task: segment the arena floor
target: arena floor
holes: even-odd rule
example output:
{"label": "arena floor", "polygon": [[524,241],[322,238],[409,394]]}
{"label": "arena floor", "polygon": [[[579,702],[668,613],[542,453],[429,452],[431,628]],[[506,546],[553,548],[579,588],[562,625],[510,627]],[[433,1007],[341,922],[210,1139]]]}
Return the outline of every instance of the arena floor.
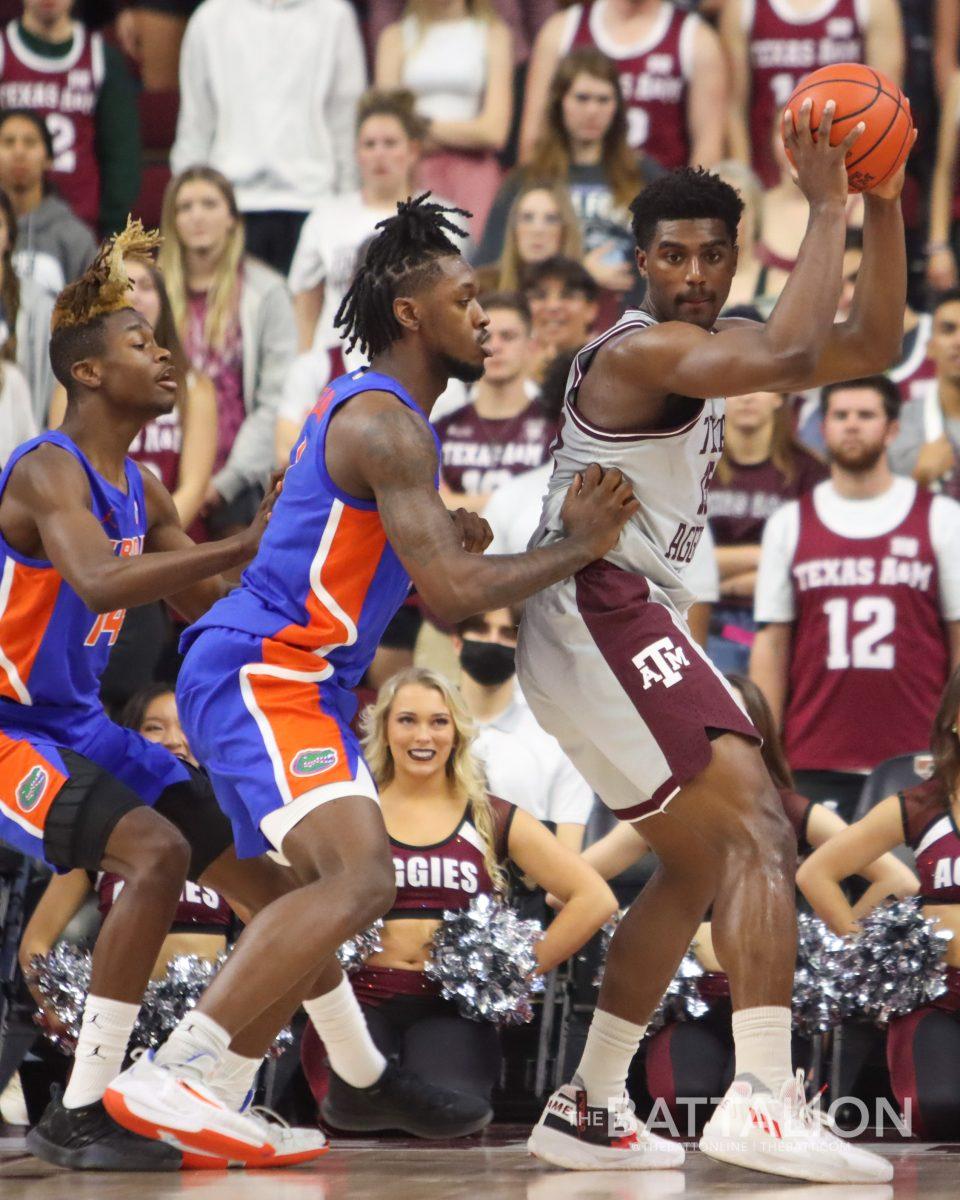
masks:
{"label": "arena floor", "polygon": [[719,1197],[775,1200],[955,1200],[960,1190],[960,1145],[891,1145],[882,1149],[896,1162],[893,1184],[867,1185],[817,1185],[786,1181],[721,1166],[692,1151],[684,1171],[619,1173],[567,1173],[545,1169],[524,1151],[520,1127],[499,1128],[466,1146],[426,1146],[421,1142],[390,1141],[384,1145],[360,1140],[336,1146],[318,1164],[278,1171],[214,1173],[188,1172],[172,1175],[67,1174],[27,1156],[21,1142],[9,1142],[0,1152],[0,1200],[173,1200],[180,1197],[198,1200],[477,1200],[657,1200],[682,1196],[687,1200]]}

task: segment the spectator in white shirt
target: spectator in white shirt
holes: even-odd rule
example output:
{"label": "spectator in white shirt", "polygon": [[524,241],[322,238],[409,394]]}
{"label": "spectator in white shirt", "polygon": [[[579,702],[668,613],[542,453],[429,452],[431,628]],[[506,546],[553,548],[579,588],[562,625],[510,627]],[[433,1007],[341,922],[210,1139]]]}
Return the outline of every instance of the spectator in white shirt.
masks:
{"label": "spectator in white shirt", "polygon": [[325,194],[350,188],[354,178],[354,112],[366,78],[362,43],[354,10],[346,0],[205,0],[189,21],[183,43],[180,68],[181,105],[171,163],[174,174],[199,164],[215,166],[233,183],[245,219],[248,251],[283,273],[288,273],[302,223]]}
{"label": "spectator in white shirt", "polygon": [[477,615],[459,624],[453,642],[461,667],[459,686],[462,696],[479,730],[474,749],[483,764],[491,793],[514,804],[555,827],[557,839],[578,853],[593,800],[592,791],[564,754],[558,742],[540,727],[521,694],[515,675],[515,654],[520,610],[506,608]]}

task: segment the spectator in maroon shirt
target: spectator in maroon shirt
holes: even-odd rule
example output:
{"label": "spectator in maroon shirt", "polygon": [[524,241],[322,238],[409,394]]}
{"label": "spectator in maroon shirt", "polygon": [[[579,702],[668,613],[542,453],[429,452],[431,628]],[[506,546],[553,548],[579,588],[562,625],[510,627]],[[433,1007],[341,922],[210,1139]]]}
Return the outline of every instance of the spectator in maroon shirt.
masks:
{"label": "spectator in maroon shirt", "polygon": [[724,672],[746,672],[755,629],[752,611],[761,538],[766,519],[787,499],[794,499],[827,477],[830,471],[820,459],[795,438],[780,393],[759,392],[727,399],[723,457],[719,461],[709,494],[709,523],[714,537],[720,581],[720,603],[714,606],[707,649],[713,662]]}

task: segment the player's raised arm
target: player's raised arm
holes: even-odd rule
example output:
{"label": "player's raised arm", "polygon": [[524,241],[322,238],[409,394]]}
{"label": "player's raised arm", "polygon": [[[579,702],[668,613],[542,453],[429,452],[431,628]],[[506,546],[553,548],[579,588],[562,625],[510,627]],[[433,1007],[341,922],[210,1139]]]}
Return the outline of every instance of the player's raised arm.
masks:
{"label": "player's raised arm", "polygon": [[[797,262],[766,325],[719,325],[720,333],[694,319],[696,314],[708,314],[717,297],[712,290],[713,274],[723,267],[721,256],[736,252],[724,239],[713,239],[704,221],[704,241],[692,248],[671,237],[670,222],[660,222],[654,238],[646,243],[635,219],[641,269],[677,278],[667,286],[673,289],[676,312],[657,313],[659,327],[621,339],[607,350],[606,361],[615,373],[632,378],[634,391],[638,380],[655,377],[665,390],[686,396],[703,398],[761,390],[786,390],[807,385],[821,357],[830,332],[840,290],[845,221],[844,210],[848,187],[844,158],[863,128],[857,125],[837,147],[828,145],[834,107],[827,103],[815,142],[811,128],[811,107],[806,101],[797,114],[785,113],[785,141],[796,161],[799,185],[810,203],[809,221]],[[876,359],[886,358],[886,345],[875,347]]]}
{"label": "player's raised arm", "polygon": [[466,552],[461,542],[461,535],[438,496],[434,482],[438,464],[434,443],[424,422],[389,394],[370,392],[359,398],[337,420],[338,451],[353,465],[374,496],[385,532],[427,605],[445,620],[457,621],[475,613],[515,603],[602,557],[616,542],[622,527],[638,507],[629,485],[617,470],[602,474],[598,467],[590,467],[581,483],[572,487],[563,513],[568,536],[553,545],[520,555],[482,557]]}

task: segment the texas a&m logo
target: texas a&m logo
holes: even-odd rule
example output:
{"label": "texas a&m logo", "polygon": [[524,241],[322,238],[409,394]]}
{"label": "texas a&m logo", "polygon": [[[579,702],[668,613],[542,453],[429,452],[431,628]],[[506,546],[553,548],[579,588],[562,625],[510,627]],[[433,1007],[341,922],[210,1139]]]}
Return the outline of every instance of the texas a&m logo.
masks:
{"label": "texas a&m logo", "polygon": [[[84,645],[89,648],[97,645],[101,636],[106,633],[108,637],[108,645],[112,647],[116,642],[122,628],[126,612],[125,608],[111,612],[99,614],[84,641]],[[138,534],[134,538],[110,539],[115,555],[119,557],[132,557],[140,555],[143,549],[143,536]]]}
{"label": "texas a&m logo", "polygon": [[691,664],[684,647],[675,645],[669,637],[663,637],[650,645],[633,657],[632,661],[641,673],[644,690],[648,690],[653,684],[663,684],[664,687],[669,688],[680,682],[683,677],[682,668]]}

